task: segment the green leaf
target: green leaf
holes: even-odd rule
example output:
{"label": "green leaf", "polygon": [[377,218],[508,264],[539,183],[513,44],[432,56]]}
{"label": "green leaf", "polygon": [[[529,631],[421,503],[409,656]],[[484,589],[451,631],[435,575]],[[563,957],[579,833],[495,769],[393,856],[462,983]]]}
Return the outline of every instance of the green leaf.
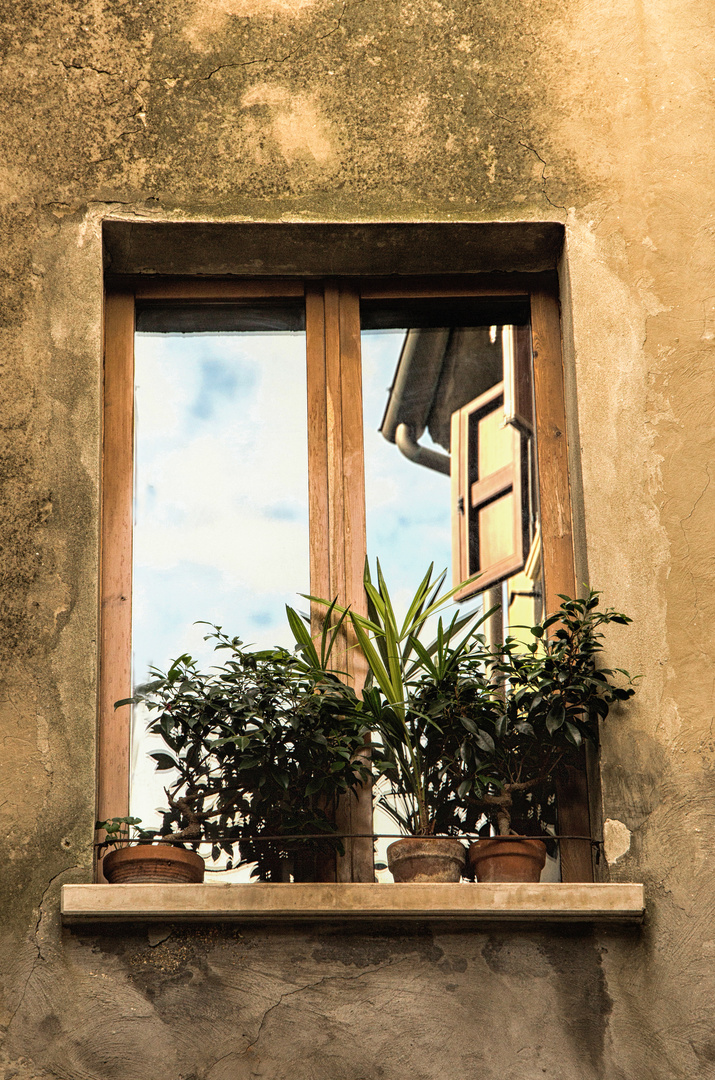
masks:
{"label": "green leaf", "polygon": [[481,731],[476,736],[475,740],[478,746],[487,753],[492,754],[495,752],[495,745],[491,736],[485,732]]}
{"label": "green leaf", "polygon": [[297,612],[286,604],[286,612],[290,628],[297,644],[307,658],[315,668],[320,666],[318,655],[309,631],[303,620]]}
{"label": "green leaf", "polygon": [[402,626],[401,635],[404,637],[412,628],[415,622],[419,617],[431,589],[431,581],[434,565],[432,562],[426,574],[417,589],[410,603]]}
{"label": "green leaf", "polygon": [[359,618],[351,612],[351,619],[358,642],[364,654],[374,679],[390,704],[395,704],[395,696],[389,674],[377,650],[365,631]]}
{"label": "green leaf", "polygon": [[551,709],[547,716],[546,723],[547,730],[551,735],[562,726],[565,720],[565,710],[563,705],[559,703]]}
{"label": "green leaf", "polygon": [[156,771],[162,771],[179,768],[178,764],[174,758],[167,754],[162,752],[153,752],[148,755],[156,762]]}
{"label": "green leaf", "polygon": [[580,747],[582,742],[582,737],[580,732],[576,726],[567,721],[565,724],[565,732],[566,736],[575,746]]}

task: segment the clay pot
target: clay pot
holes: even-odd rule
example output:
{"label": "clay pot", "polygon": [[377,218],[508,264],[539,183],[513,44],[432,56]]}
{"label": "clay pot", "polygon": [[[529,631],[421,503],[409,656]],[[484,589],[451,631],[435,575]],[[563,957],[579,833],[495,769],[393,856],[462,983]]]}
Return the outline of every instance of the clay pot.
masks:
{"label": "clay pot", "polygon": [[546,860],[546,846],[540,839],[527,837],[492,837],[479,840],[469,846],[469,864],[475,868],[477,882],[538,882]]}
{"label": "clay pot", "polygon": [[387,849],[388,866],[396,882],[459,882],[466,858],[465,848],[458,840],[449,838],[427,839],[416,837],[401,839],[389,845]]}
{"label": "clay pot", "polygon": [[104,857],[102,868],[107,881],[112,884],[129,883],[199,883],[204,881],[205,862],[196,852],[167,844],[141,844],[120,848],[115,848]]}

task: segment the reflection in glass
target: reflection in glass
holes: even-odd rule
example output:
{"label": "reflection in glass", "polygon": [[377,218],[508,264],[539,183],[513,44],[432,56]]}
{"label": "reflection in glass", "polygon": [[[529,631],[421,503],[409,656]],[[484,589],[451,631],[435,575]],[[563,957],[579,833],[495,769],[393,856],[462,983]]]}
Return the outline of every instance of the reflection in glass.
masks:
{"label": "reflection in glass", "polygon": [[[457,299],[364,304],[362,311],[362,338],[367,544],[370,556],[379,558],[398,611],[404,609],[430,562],[438,572],[448,567],[447,588],[479,572],[478,583],[458,593],[461,603],[501,608],[485,627],[487,638],[495,646],[518,626],[531,625],[541,616],[541,581],[531,379],[531,352],[528,312],[517,304],[500,308],[482,300]],[[392,831],[388,818],[378,818],[377,832]],[[378,858],[382,861],[387,841],[378,843]]]}
{"label": "reflection in glass", "polygon": [[[367,549],[372,558],[378,557],[398,608],[410,598],[430,563],[440,572],[450,565],[451,540],[449,507],[450,501],[449,476],[428,468],[418,468],[380,433],[389,393],[405,340],[405,329],[363,331],[361,344],[363,380]],[[434,451],[445,451],[427,437],[423,442]]]}
{"label": "reflection in glass", "polygon": [[[195,333],[140,332],[136,334],[135,507],[133,567],[133,684],[145,682],[150,665],[165,668],[169,661],[187,651],[204,665],[213,663],[211,644],[202,641],[207,627],[193,625],[197,619],[218,624],[247,643],[262,647],[291,643],[285,616],[285,603],[296,604],[296,592],[309,592],[305,333],[271,329],[270,311],[261,313],[266,332],[240,332],[240,309],[229,332]],[[147,823],[157,820],[155,809],[164,804],[165,773],[155,773],[142,710],[136,708],[133,726],[131,813]],[[172,328],[171,318],[166,316],[158,331]]]}
{"label": "reflection in glass", "polygon": [[[452,475],[458,464],[451,452],[454,419],[464,407],[501,383],[503,378],[502,345],[496,326],[444,326],[447,317],[484,316],[482,301],[472,313],[468,301],[452,302],[453,311],[432,300],[417,308],[412,304],[381,309],[372,304],[364,313],[362,338],[368,552],[378,555],[394,588],[413,589],[431,561],[438,571],[452,567],[455,506]],[[499,458],[501,441],[510,443],[510,430],[502,435],[503,412],[491,419],[497,424],[496,439],[480,440],[480,457],[483,468]],[[461,580],[459,563],[448,575],[448,584]],[[461,578],[474,572],[465,565]]]}
{"label": "reflection in glass", "polygon": [[[484,300],[426,301],[364,306],[362,339],[365,409],[365,449],[368,551],[380,557],[390,580],[407,589],[433,560],[438,570],[451,566],[448,582],[455,585],[476,574],[479,578],[456,595],[460,602],[490,589],[489,606],[501,601],[509,580],[526,570],[536,583],[540,551],[533,424],[530,334],[528,324],[476,325],[487,313]],[[526,314],[513,304],[508,313],[523,320]],[[511,603],[511,589],[503,599],[504,612]],[[535,585],[528,591],[538,600],[539,587]],[[448,322],[459,317],[463,325]]]}

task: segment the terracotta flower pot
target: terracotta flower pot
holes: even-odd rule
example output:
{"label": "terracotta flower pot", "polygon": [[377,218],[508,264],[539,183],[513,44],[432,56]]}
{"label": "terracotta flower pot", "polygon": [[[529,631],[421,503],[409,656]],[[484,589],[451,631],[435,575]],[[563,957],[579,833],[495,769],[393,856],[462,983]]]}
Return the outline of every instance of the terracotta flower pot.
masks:
{"label": "terracotta flower pot", "polygon": [[502,837],[492,837],[479,840],[469,846],[469,862],[474,868],[478,882],[538,882],[545,863],[546,853],[546,846],[540,839],[526,837],[506,838]]}
{"label": "terracotta flower pot", "polygon": [[120,848],[115,848],[104,857],[102,869],[108,882],[113,884],[128,883],[199,883],[204,881],[205,862],[196,852],[167,844],[141,844]]}
{"label": "terracotta flower pot", "polygon": [[458,840],[449,838],[429,839],[415,837],[401,839],[389,845],[387,849],[388,866],[396,882],[459,882],[466,858],[465,848]]}

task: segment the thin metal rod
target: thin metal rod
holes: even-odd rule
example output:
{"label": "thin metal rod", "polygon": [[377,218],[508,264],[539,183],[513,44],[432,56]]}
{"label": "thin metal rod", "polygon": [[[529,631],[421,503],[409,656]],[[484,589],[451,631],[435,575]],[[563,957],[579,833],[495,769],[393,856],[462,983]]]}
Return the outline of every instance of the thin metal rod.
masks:
{"label": "thin metal rod", "polygon": [[[205,843],[219,843],[223,840],[230,840],[234,843],[239,843],[243,840],[266,842],[274,840],[280,840],[285,843],[289,840],[348,840],[352,838],[380,840],[472,840],[586,840],[598,847],[603,847],[604,840],[597,840],[590,836],[564,836],[556,834],[545,833],[541,836],[481,836],[477,833],[459,833],[447,835],[409,837],[402,833],[294,833],[289,835],[273,836],[221,836],[211,840],[189,839],[185,838],[176,840],[169,836],[159,836],[155,839],[139,841],[145,843]],[[109,843],[138,843],[140,838],[126,836],[109,841]],[[95,840],[94,848],[107,848],[107,840]]]}

